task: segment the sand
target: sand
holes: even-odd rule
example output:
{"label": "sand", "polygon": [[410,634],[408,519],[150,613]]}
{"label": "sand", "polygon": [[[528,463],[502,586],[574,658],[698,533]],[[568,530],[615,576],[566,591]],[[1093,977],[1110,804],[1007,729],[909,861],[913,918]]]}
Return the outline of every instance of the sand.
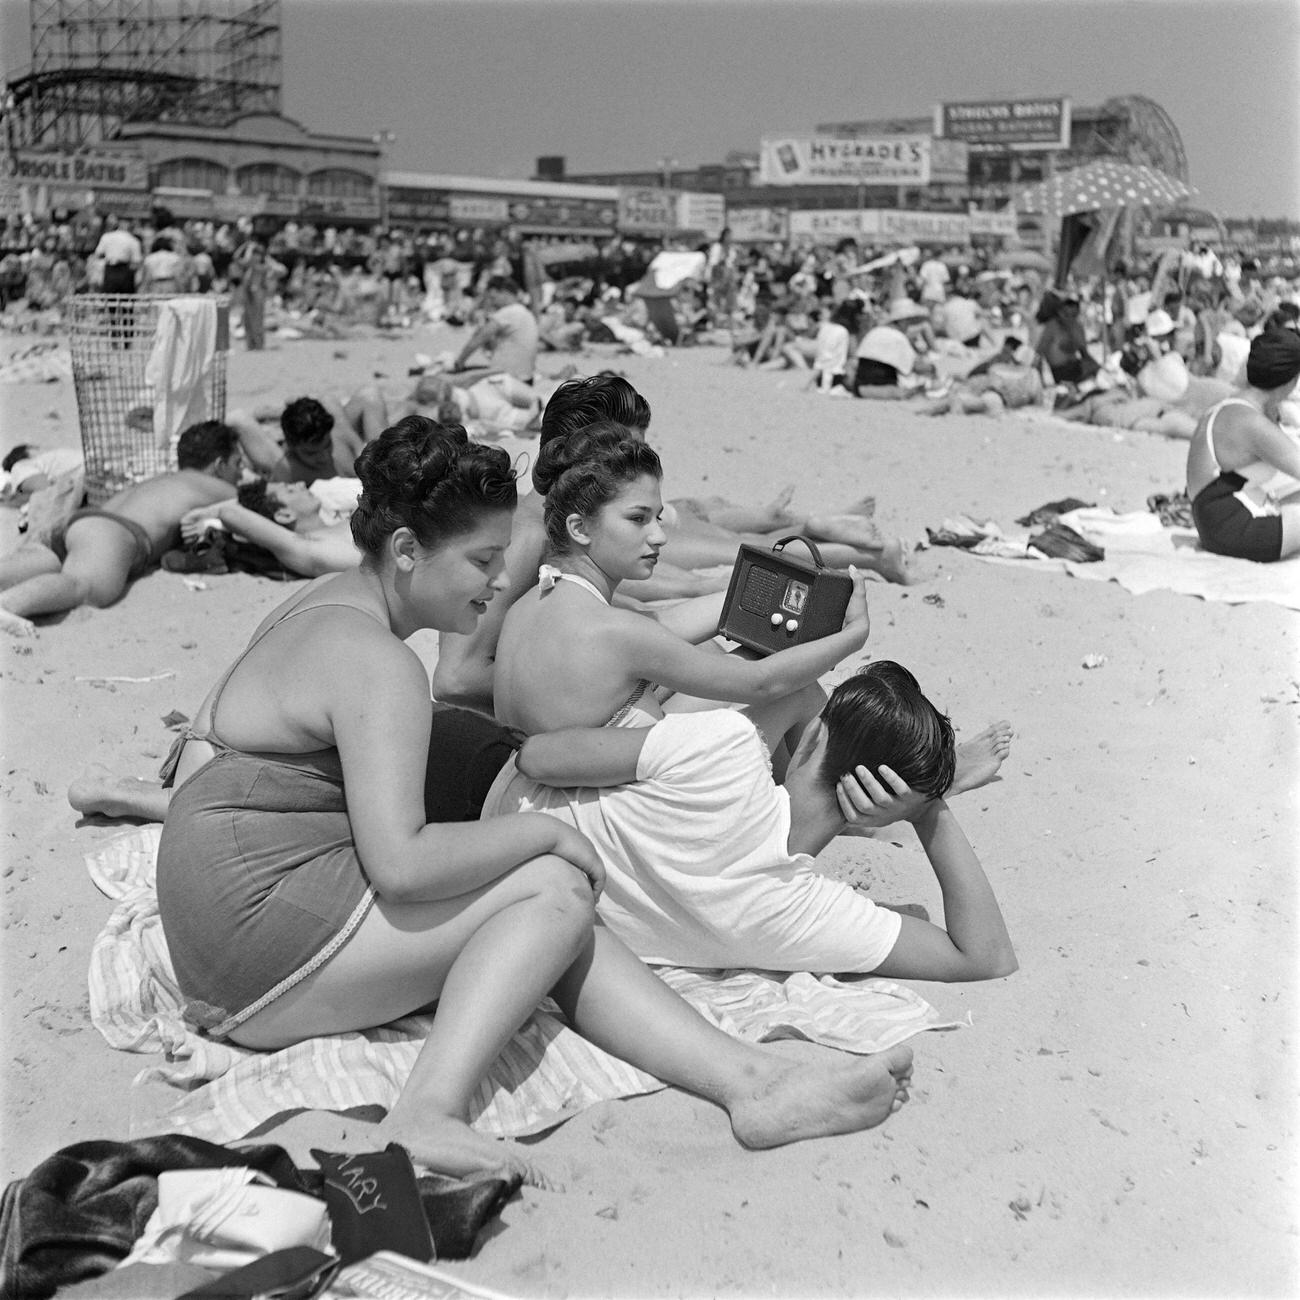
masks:
{"label": "sand", "polygon": [[[1022,967],[1011,979],[973,986],[918,985],[947,1017],[971,1017],[969,1028],[917,1038],[912,1101],[878,1130],[758,1154],[737,1147],[720,1110],[675,1091],[595,1107],[544,1138],[542,1151],[570,1165],[568,1192],[523,1191],[460,1275],[526,1296],[1284,1295],[1297,1293],[1294,914],[1297,825],[1298,616],[1277,606],[1212,604],[1164,592],[1135,597],[1117,587],[935,549],[915,556],[915,586],[872,585],[870,655],[902,660],[968,735],[1004,715],[1018,732],[1000,781],[955,803],[1002,901]],[[188,714],[285,586],[247,576],[212,577],[197,591],[176,574],[152,573],[107,611],[78,610],[26,642],[3,640],[4,1179],[77,1139],[126,1137],[133,1104],[128,1082],[147,1059],[111,1051],[87,1020],[86,958],[111,906],[90,884],[81,856],[120,830],[105,819],[79,819],[64,800],[67,782],[92,761],[135,775],[152,774],[170,739],[160,719],[174,709]],[[1182,483],[1184,444],[1038,418],[920,417],[897,405],[829,401],[804,391],[800,376],[737,371],[718,347],[613,361],[650,399],[670,492],[765,500],[793,481],[796,507],[824,509],[874,493],[882,528],[912,540],[961,511],[1002,522],[1067,494],[1127,511]],[[245,406],[359,382],[376,374],[397,394],[413,354],[448,347],[448,333],[424,330],[398,340],[274,342],[268,353],[231,356],[231,403]],[[840,841],[822,861],[888,901],[918,900],[939,914],[938,890],[907,827],[889,842]],[[6,447],[19,439],[77,445],[73,386],[67,381],[0,388]]]}

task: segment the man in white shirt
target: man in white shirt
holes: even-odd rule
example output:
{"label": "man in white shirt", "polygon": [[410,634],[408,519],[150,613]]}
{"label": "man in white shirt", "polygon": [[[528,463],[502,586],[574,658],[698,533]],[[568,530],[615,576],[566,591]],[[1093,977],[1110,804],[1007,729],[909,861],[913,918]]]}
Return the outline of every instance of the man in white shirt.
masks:
{"label": "man in white shirt", "polygon": [[129,294],[135,292],[137,269],[142,265],[144,258],[143,248],[138,238],[128,230],[120,226],[116,218],[111,214],[105,218],[105,229],[99,240],[94,253],[95,258],[103,258],[104,268],[103,292],[107,294]]}
{"label": "man in white shirt", "polygon": [[[993,979],[1016,970],[1015,956],[991,887],[942,795],[988,782],[1010,749],[1010,727],[997,723],[956,755],[951,728],[901,666],[882,660],[839,685],[795,749],[782,786],[775,783],[764,739],[744,712],[723,709],[667,716],[650,728],[574,729],[531,737],[498,777],[484,804],[484,818],[522,811],[545,812],[574,826],[592,841],[606,866],[607,881],[597,906],[601,920],[646,962],[702,968],[744,967],[945,980]],[[849,825],[882,825],[901,818],[911,821],[941,886],[948,929],[877,905],[864,895],[815,871],[813,857]]]}
{"label": "man in white shirt", "polygon": [[[520,300],[522,290],[514,281],[504,277],[493,277],[486,287],[485,302],[490,314],[460,350],[453,365],[453,379],[458,385],[469,386],[488,374],[503,372],[528,385],[533,382],[539,343],[539,330],[536,317]],[[489,353],[492,362],[486,369],[470,370],[462,369],[471,356],[481,348]]]}

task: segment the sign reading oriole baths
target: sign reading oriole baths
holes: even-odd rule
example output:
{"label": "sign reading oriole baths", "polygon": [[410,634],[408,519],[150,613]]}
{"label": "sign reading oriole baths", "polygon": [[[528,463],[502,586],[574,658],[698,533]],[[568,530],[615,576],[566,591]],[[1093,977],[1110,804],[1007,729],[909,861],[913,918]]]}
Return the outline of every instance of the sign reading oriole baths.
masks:
{"label": "sign reading oriole baths", "polygon": [[18,184],[46,184],[86,188],[142,191],[147,188],[147,165],[142,157],[100,152],[49,152],[29,150],[18,150],[2,154],[6,175]]}
{"label": "sign reading oriole baths", "polygon": [[1069,147],[1071,119],[1069,98],[1029,99],[939,104],[935,110],[935,134],[950,140],[962,141],[975,149],[1023,149],[1042,150]]}

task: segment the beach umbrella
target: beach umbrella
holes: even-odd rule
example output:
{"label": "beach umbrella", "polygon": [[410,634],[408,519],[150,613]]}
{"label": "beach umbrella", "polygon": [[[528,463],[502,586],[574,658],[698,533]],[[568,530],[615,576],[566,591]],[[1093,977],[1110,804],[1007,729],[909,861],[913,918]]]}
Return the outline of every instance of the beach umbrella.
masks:
{"label": "beach umbrella", "polygon": [[1113,158],[1100,158],[1060,173],[1021,192],[1015,199],[1015,207],[1020,211],[1040,213],[1057,218],[1080,212],[1139,206],[1168,207],[1184,202],[1197,193],[1192,187],[1150,166],[1126,163]]}

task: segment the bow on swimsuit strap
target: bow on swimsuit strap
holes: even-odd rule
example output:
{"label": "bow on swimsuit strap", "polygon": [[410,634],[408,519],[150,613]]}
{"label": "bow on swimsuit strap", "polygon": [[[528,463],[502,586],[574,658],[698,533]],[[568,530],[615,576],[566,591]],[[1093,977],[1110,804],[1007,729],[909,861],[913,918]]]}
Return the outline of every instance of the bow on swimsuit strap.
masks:
{"label": "bow on swimsuit strap", "polygon": [[543,563],[539,568],[538,581],[539,589],[543,592],[551,590],[563,575],[563,571],[552,565]]}

